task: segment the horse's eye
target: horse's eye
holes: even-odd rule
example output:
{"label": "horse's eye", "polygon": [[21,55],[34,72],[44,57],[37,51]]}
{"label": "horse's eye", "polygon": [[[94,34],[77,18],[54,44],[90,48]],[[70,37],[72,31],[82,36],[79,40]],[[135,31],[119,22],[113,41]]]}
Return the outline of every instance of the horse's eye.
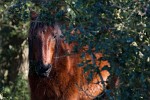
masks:
{"label": "horse's eye", "polygon": [[52,38],[56,38],[56,34],[55,36]]}

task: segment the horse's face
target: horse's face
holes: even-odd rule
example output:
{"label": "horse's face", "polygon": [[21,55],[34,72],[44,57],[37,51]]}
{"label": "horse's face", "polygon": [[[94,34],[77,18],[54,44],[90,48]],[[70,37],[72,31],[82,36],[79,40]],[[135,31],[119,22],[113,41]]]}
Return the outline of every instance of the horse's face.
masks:
{"label": "horse's face", "polygon": [[53,27],[47,26],[40,26],[40,25],[34,29],[31,28],[31,32],[29,36],[29,46],[30,44],[29,49],[30,51],[29,52],[30,60],[33,60],[35,64],[35,69],[36,73],[40,76],[44,76],[48,77],[52,67],[52,60],[54,52],[56,42],[55,38],[57,37],[54,35],[54,31]]}

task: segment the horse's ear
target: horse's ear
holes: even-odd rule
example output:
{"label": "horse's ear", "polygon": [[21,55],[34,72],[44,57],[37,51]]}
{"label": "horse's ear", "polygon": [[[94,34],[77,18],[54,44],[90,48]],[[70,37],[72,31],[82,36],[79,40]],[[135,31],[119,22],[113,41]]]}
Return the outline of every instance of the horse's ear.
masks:
{"label": "horse's ear", "polygon": [[31,20],[35,20],[37,18],[38,14],[34,11],[32,9],[28,9],[30,10],[30,18]]}

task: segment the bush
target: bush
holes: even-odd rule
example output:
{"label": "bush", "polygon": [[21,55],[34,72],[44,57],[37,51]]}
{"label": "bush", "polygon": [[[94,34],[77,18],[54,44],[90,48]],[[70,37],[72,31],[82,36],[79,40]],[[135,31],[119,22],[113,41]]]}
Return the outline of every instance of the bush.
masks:
{"label": "bush", "polygon": [[3,100],[30,100],[29,91],[28,83],[26,79],[25,78],[24,80],[22,75],[18,75],[18,76],[13,84],[12,82],[11,85],[2,87],[2,89],[0,89],[1,90],[0,93],[0,100],[2,99]]}

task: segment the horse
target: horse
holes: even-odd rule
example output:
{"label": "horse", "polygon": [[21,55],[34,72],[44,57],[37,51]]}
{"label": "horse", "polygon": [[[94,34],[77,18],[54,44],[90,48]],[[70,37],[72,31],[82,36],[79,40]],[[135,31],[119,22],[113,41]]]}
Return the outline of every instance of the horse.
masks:
{"label": "horse", "polygon": [[39,21],[38,20],[38,16],[39,15],[32,11],[31,16],[31,20],[29,32],[28,36],[29,50],[29,75],[28,73],[29,84],[31,95],[31,100],[91,100],[95,98],[99,95],[103,93],[103,92],[106,88],[107,84],[107,80],[110,75],[110,74],[107,70],[103,70],[101,69],[105,66],[110,66],[108,61],[104,60],[100,62],[96,59],[102,58],[104,54],[100,53],[92,53],[94,54],[96,58],[94,60],[91,54],[85,53],[85,55],[84,59],[87,60],[92,61],[89,63],[95,62],[98,67],[100,71],[99,73],[94,73],[92,78],[89,82],[86,77],[87,76],[89,75],[89,72],[84,73],[84,72],[83,68],[87,66],[81,67],[78,66],[83,60],[80,56],[82,52],[83,52],[89,47],[87,46],[86,46],[81,49],[77,52],[73,52],[73,51],[74,46],[79,44],[75,43],[76,42],[70,43],[65,42],[65,38],[60,28],[60,24],[54,23],[53,25],[49,25],[43,22]]}

